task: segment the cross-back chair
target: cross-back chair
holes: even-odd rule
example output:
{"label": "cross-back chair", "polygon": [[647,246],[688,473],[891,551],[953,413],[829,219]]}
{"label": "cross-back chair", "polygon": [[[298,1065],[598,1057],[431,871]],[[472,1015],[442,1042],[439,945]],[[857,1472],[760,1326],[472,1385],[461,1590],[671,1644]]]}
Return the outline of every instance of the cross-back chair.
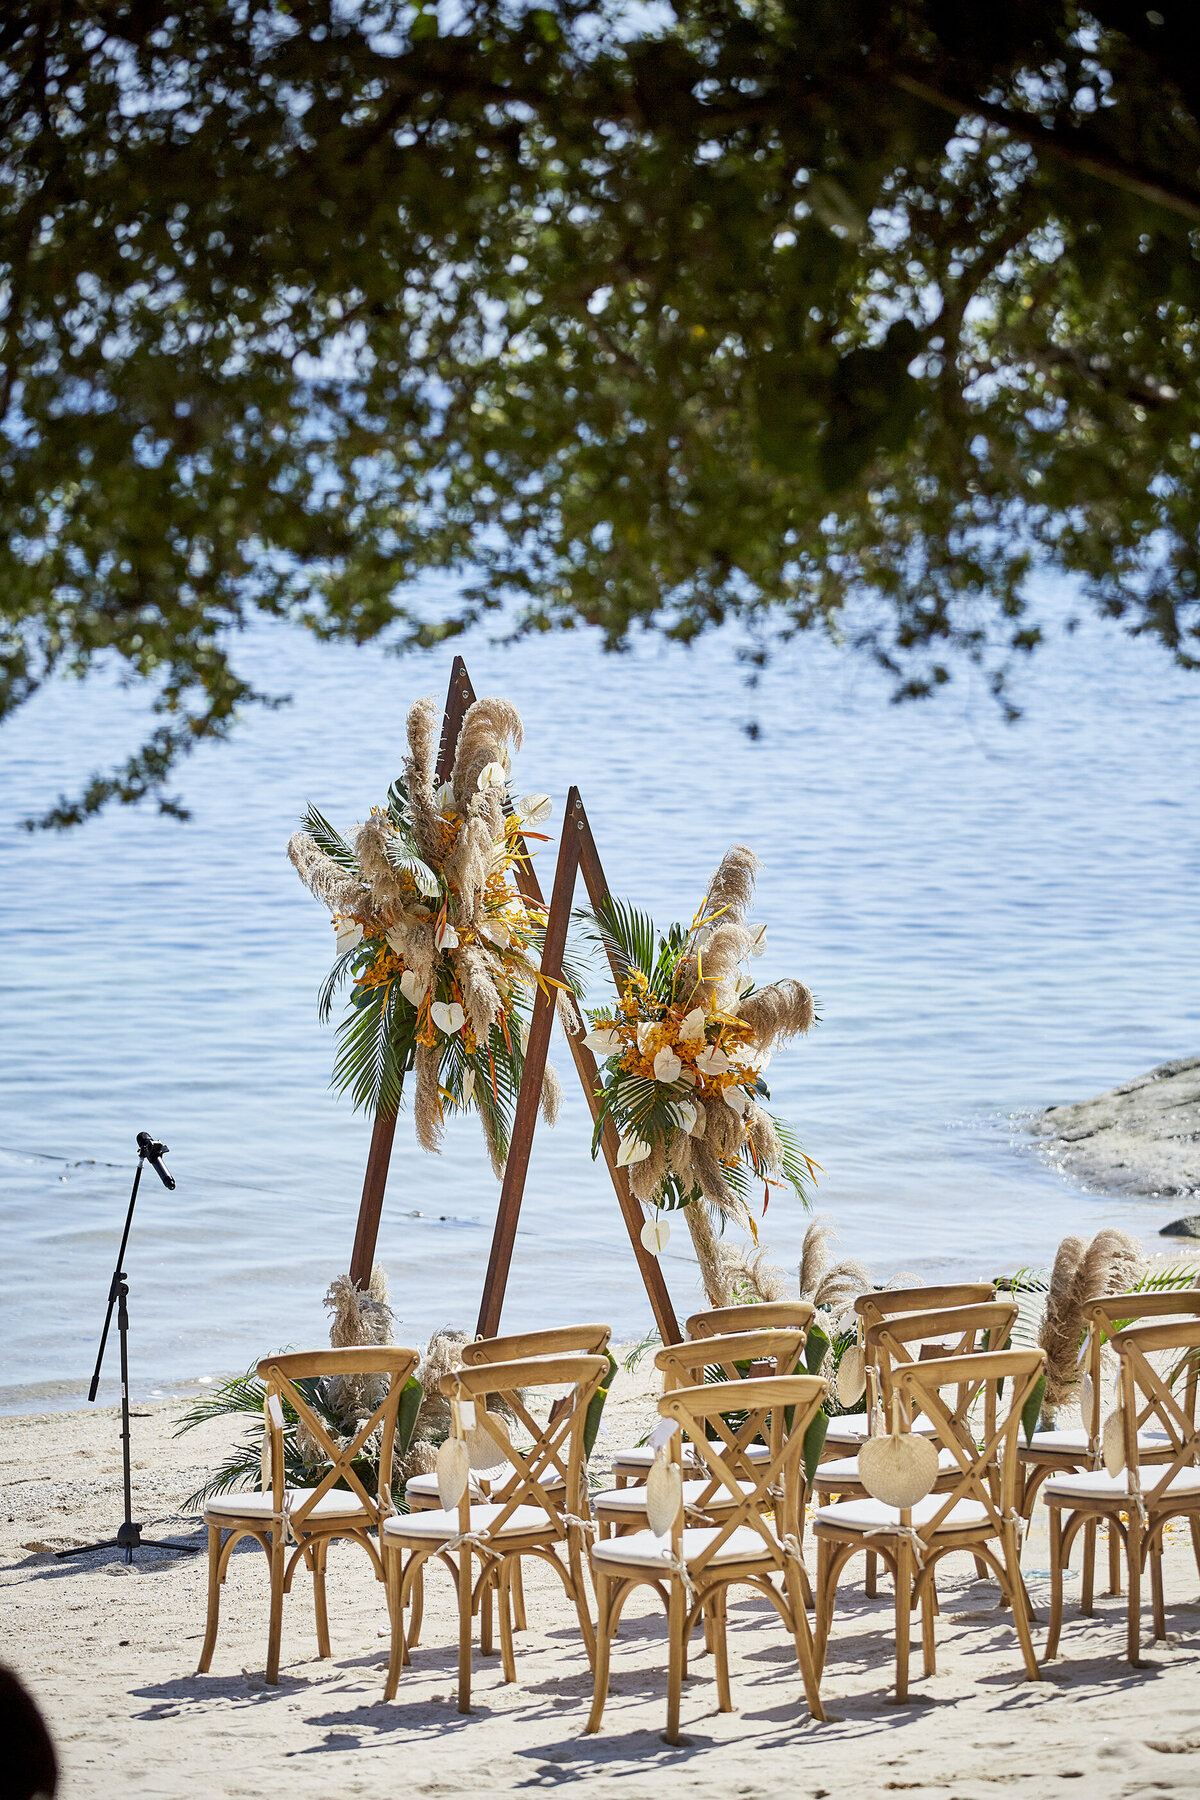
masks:
{"label": "cross-back chair", "polygon": [[[801,1328],[751,1331],[703,1338],[690,1343],[666,1347],[655,1354],[655,1364],[662,1377],[664,1394],[703,1381],[708,1370],[718,1370],[727,1383],[738,1383],[753,1375],[792,1375],[803,1357],[805,1334]],[[600,1536],[643,1528],[646,1521],[646,1487],[623,1485],[593,1495],[592,1508]],[[706,1475],[700,1451],[685,1432],[679,1450],[681,1465],[688,1473],[682,1492],[688,1514],[702,1518],[729,1505],[729,1496],[721,1483]],[[750,1419],[737,1430],[738,1455],[749,1464],[770,1459],[769,1445],[759,1441]],[[652,1458],[658,1447],[656,1432],[648,1446]],[[660,1423],[659,1432],[664,1432],[666,1421]]]}
{"label": "cross-back chair", "polygon": [[[934,1583],[937,1564],[950,1553],[967,1552],[993,1569],[1011,1611],[1029,1680],[1040,1678],[1029,1627],[1029,1606],[1020,1571],[1020,1534],[1023,1523],[1016,1509],[1017,1481],[1016,1440],[1021,1414],[1044,1368],[1044,1353],[1035,1350],[989,1352],[907,1364],[893,1369],[893,1399],[904,1424],[919,1411],[933,1424],[936,1445],[952,1453],[959,1472],[955,1481],[904,1510],[871,1499],[840,1502],[817,1510],[812,1521],[818,1548],[816,1648],[818,1672],[824,1668],[839,1574],[853,1555],[875,1551],[887,1561],[895,1580],[896,1700],[904,1701],[908,1695],[910,1612],[920,1606],[925,1674],[936,1673]],[[974,1442],[963,1444],[958,1421],[959,1404],[943,1401],[940,1390],[952,1386],[960,1396],[965,1384],[981,1416]]]}
{"label": "cross-back chair", "polygon": [[[1170,1518],[1187,1518],[1195,1536],[1200,1513],[1200,1422],[1197,1418],[1197,1371],[1200,1366],[1200,1320],[1174,1320],[1120,1330],[1110,1340],[1119,1363],[1118,1386],[1123,1467],[1116,1475],[1104,1468],[1050,1475],[1041,1490],[1050,1515],[1052,1598],[1046,1657],[1057,1655],[1063,1619],[1063,1578],[1074,1537],[1087,1523],[1102,1520],[1125,1548],[1128,1576],[1127,1656],[1134,1667],[1140,1662],[1140,1608],[1142,1571],[1150,1560],[1154,1639],[1166,1637],[1162,1568],[1163,1530]],[[1155,1432],[1155,1461],[1147,1460],[1144,1438],[1148,1431]],[[1155,1367],[1154,1356],[1163,1359],[1165,1371]]]}
{"label": "cross-back chair", "polygon": [[[1021,1510],[1028,1521],[1039,1490],[1052,1475],[1097,1470],[1101,1465],[1101,1432],[1104,1403],[1104,1347],[1123,1326],[1200,1312],[1200,1294],[1195,1289],[1133,1293],[1095,1298],[1084,1307],[1086,1335],[1081,1359],[1090,1381],[1090,1392],[1081,1399],[1081,1426],[1037,1429],[1026,1443],[1023,1436],[1019,1453],[1023,1479]],[[1094,1575],[1098,1519],[1089,1516],[1084,1527],[1081,1609],[1089,1617],[1093,1611]],[[1146,1424],[1139,1433],[1139,1461],[1144,1465],[1157,1462],[1170,1455],[1169,1439],[1159,1428]],[[1121,1593],[1120,1542],[1116,1528],[1107,1528],[1110,1595]],[[1192,1521],[1193,1544],[1200,1568],[1200,1525]]]}
{"label": "cross-back chair", "polygon": [[[234,1546],[244,1537],[252,1538],[266,1552],[271,1576],[266,1681],[272,1685],[278,1681],[283,1601],[300,1558],[312,1572],[319,1656],[330,1657],[326,1594],[326,1568],[330,1542],[336,1537],[350,1538],[365,1549],[381,1582],[385,1571],[370,1535],[392,1513],[391,1476],[397,1414],[404,1387],[420,1362],[414,1349],[354,1347],[275,1355],[259,1363],[257,1371],[266,1388],[264,1407],[264,1488],[260,1493],[240,1491],[212,1496],[204,1505],[203,1518],[208,1530],[209,1579],[206,1633],[197,1672],[209,1671],[218,1633],[220,1594]],[[310,1380],[373,1376],[386,1384],[382,1398],[345,1447],[334,1438],[301,1385]],[[285,1462],[285,1402],[330,1465],[314,1487],[288,1486]],[[371,1440],[379,1433],[379,1451],[373,1479],[367,1472]]]}
{"label": "cross-back chair", "polygon": [[[958,1283],[921,1287],[875,1290],[858,1296],[854,1304],[866,1361],[866,1385],[863,1410],[832,1417],[827,1428],[824,1454],[830,1458],[843,1456],[870,1434],[870,1418],[874,1394],[874,1369],[865,1339],[870,1328],[888,1318],[911,1313],[934,1312],[990,1302],[996,1294],[992,1283]],[[917,1419],[912,1427],[922,1435],[933,1435],[926,1421]]]}
{"label": "cross-back chair", "polygon": [[[804,1438],[826,1395],[826,1383],[817,1376],[761,1377],[675,1389],[658,1402],[660,1416],[675,1426],[664,1454],[677,1469],[683,1434],[695,1445],[707,1477],[724,1488],[729,1500],[715,1524],[687,1525],[681,1500],[668,1531],[660,1537],[650,1528],[591,1544],[591,1562],[598,1603],[594,1697],[587,1732],[599,1731],[609,1684],[611,1642],[627,1599],[639,1586],[650,1585],[664,1606],[668,1621],[667,1742],[677,1743],[689,1636],[703,1615],[713,1650],[720,1711],[732,1711],[727,1642],[727,1592],[732,1584],[747,1584],[766,1595],[791,1633],[812,1717],[822,1718],[812,1635],[804,1603],[800,1519],[803,1496],[802,1454]],[[767,1462],[747,1458],[742,1431],[733,1429],[723,1415],[745,1411],[752,1431],[770,1446]]]}
{"label": "cross-back chair", "polygon": [[[753,1303],[697,1312],[686,1320],[685,1333],[688,1340],[766,1330],[799,1330],[806,1338],[815,1310],[811,1303],[796,1298],[782,1301]],[[643,1483],[656,1453],[650,1445],[638,1445],[616,1451],[612,1457],[610,1467],[614,1487],[620,1489],[631,1483]]]}
{"label": "cross-back chair", "polygon": [[[486,1433],[507,1473],[492,1477],[490,1501],[473,1502],[467,1482],[456,1506],[388,1518],[379,1534],[390,1599],[391,1642],[385,1699],[394,1698],[403,1664],[409,1660],[403,1616],[413,1587],[429,1561],[437,1557],[454,1575],[459,1601],[458,1711],[470,1712],[473,1619],[487,1591],[498,1591],[502,1664],[505,1682],[517,1679],[512,1636],[511,1583],[522,1556],[534,1556],[548,1562],[557,1572],[575,1608],[590,1663],[594,1655],[594,1638],[584,1578],[586,1536],[591,1529],[585,1475],[585,1425],[588,1406],[609,1371],[606,1354],[539,1357],[465,1368],[446,1378],[455,1438],[479,1431]],[[539,1421],[532,1409],[536,1393],[565,1386],[566,1404],[549,1405],[547,1419]],[[503,1402],[504,1415],[486,1409],[489,1397]],[[527,1443],[513,1443],[512,1428],[524,1433]],[[561,1479],[561,1499],[549,1484]],[[481,1567],[477,1579],[472,1571],[475,1556]]]}

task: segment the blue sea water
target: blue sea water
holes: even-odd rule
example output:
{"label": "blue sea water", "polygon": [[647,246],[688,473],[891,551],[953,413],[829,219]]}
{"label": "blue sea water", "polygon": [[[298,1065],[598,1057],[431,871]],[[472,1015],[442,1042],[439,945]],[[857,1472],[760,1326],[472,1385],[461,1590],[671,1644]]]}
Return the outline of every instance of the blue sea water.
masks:
{"label": "blue sea water", "polygon": [[[1118,1222],[1150,1236],[1178,1206],[1090,1195],[1041,1165],[1019,1128],[1022,1113],[1104,1089],[1200,1042],[1197,913],[1200,687],[1155,648],[1098,625],[1052,641],[1017,677],[1024,718],[1006,727],[984,690],[965,679],[925,705],[892,707],[884,680],[850,652],[803,642],[781,652],[755,692],[745,690],[730,637],[608,658],[583,634],[509,646],[469,640],[464,648],[477,692],[503,692],[521,708],[528,735],[514,772],[519,791],[582,789],[612,887],[665,920],[690,914],[725,846],[744,840],[762,856],[758,913],[770,946],[755,975],[798,974],[819,996],[821,1026],[771,1065],[774,1102],[824,1169],[818,1200],[850,1253],[884,1274],[988,1274],[1047,1257],[1064,1231]],[[316,989],[332,957],[332,931],[286,861],[285,842],[308,798],[346,827],[382,799],[399,766],[408,701],[445,688],[451,651],[405,661],[374,648],[322,647],[279,627],[246,638],[241,659],[261,685],[294,697],[285,710],[251,713],[231,743],[200,751],[179,777],[191,824],[125,809],[66,835],[26,835],[18,823],[139,742],[144,702],[113,684],[54,685],[0,733],[0,1208],[3,1242],[0,1408],[79,1403],[93,1358],[140,1128],[166,1138],[178,1190],[144,1184],[129,1257],[136,1393],[239,1367],[272,1348],[325,1341],[324,1289],[349,1260],[370,1124],[328,1090],[334,1039],[316,1020]],[[558,1127],[537,1133],[504,1323],[605,1317],[622,1337],[644,1332],[650,1315],[564,1049],[556,1046],[569,1097]],[[379,1245],[406,1340],[449,1322],[473,1328],[498,1193],[473,1120],[454,1124],[440,1159],[423,1154],[400,1121]],[[762,1230],[776,1260],[794,1266],[806,1221],[798,1205],[776,1196]],[[663,1258],[681,1316],[698,1290],[682,1226]]]}

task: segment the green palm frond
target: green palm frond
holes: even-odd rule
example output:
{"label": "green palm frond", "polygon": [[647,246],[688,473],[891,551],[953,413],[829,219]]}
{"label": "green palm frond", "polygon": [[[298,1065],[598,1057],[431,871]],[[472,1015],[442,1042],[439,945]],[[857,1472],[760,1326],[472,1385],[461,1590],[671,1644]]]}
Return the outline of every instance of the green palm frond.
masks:
{"label": "green palm frond", "polygon": [[772,1122],[781,1150],[781,1168],[784,1176],[804,1205],[811,1208],[811,1190],[814,1184],[810,1168],[798,1139],[790,1125],[779,1117],[772,1115]]}
{"label": "green palm frond", "polygon": [[1192,1289],[1200,1285],[1200,1273],[1195,1265],[1177,1264],[1165,1270],[1148,1270],[1139,1280],[1130,1291],[1141,1292],[1176,1291]]}
{"label": "green palm frond", "polygon": [[351,846],[310,802],[301,820],[303,828],[314,840],[323,852],[342,867],[355,874],[359,873],[357,859]]}
{"label": "green palm frond", "polygon": [[440,898],[442,889],[438,876],[417,852],[409,832],[397,830],[392,834],[383,834],[385,854],[391,867],[410,876],[422,897],[427,899]]}
{"label": "green palm frond", "polygon": [[331,1084],[340,1091],[349,1091],[355,1108],[373,1111],[398,1111],[401,1103],[404,1076],[412,1064],[414,1044],[412,1032],[417,1015],[393,985],[358,990],[353,997],[350,1011],[338,1028],[338,1047]]}
{"label": "green palm frond", "polygon": [[578,909],[575,916],[585,936],[600,946],[622,976],[636,969],[649,980],[653,975],[657,956],[658,936],[653,920],[645,913],[609,894],[598,909]]}
{"label": "green palm frond", "polygon": [[350,973],[356,958],[361,954],[361,947],[357,946],[338,957],[322,984],[318,996],[318,1012],[320,1023],[327,1024],[331,1016],[333,1003],[337,990]]}

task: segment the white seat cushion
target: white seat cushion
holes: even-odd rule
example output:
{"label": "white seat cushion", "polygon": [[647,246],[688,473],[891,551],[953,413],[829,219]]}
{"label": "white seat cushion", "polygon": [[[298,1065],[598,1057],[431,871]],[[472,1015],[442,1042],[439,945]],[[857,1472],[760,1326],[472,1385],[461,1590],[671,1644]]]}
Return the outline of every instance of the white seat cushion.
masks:
{"label": "white seat cushion", "polygon": [[[659,1538],[648,1529],[624,1536],[600,1541],[591,1545],[591,1555],[596,1563],[633,1564],[642,1567],[669,1570],[670,1537]],[[705,1567],[740,1561],[768,1559],[771,1552],[761,1536],[752,1526],[738,1526]],[[717,1527],[686,1528],[682,1534],[681,1551],[684,1561],[691,1563],[718,1535]]]}
{"label": "white seat cushion", "polygon": [[[814,1524],[835,1527],[843,1530],[864,1531],[875,1527],[900,1526],[900,1510],[871,1499],[842,1502],[819,1508],[814,1515]],[[988,1521],[988,1514],[983,1505],[975,1501],[961,1500],[956,1503],[939,1526],[938,1531],[974,1529]],[[912,1524],[919,1529],[931,1521],[944,1503],[944,1498],[930,1494],[911,1509]]]}
{"label": "white seat cushion", "polygon": [[[647,1445],[635,1447],[614,1453],[611,1464],[611,1471],[614,1476],[640,1473],[645,1474],[653,1463],[656,1452]],[[771,1453],[768,1445],[753,1444],[746,1447],[744,1453],[751,1462],[768,1461]],[[684,1441],[682,1448],[684,1462],[695,1464],[697,1459],[695,1450],[689,1442]]]}
{"label": "white seat cushion", "polygon": [[[629,1488],[609,1490],[593,1496],[593,1510],[598,1514],[602,1511],[644,1515],[646,1506],[646,1489],[643,1485]],[[697,1506],[712,1483],[707,1479],[694,1479],[682,1483],[682,1495],[685,1506]],[[728,1508],[736,1503],[727,1488],[721,1487],[708,1503],[710,1509]],[[754,1483],[744,1481],[739,1483],[743,1495],[754,1493]]]}
{"label": "white seat cushion", "polygon": [[[865,1412],[842,1415],[829,1420],[825,1441],[827,1445],[853,1444],[862,1442],[869,1434],[869,1415]],[[923,1415],[917,1415],[910,1428],[917,1435],[930,1436],[935,1434],[935,1425]]]}
{"label": "white seat cushion", "polygon": [[[406,1497],[422,1501],[435,1500],[440,1504],[437,1475],[434,1471],[409,1478],[405,1485]],[[562,1476],[556,1472],[540,1479],[540,1484],[548,1493],[565,1490],[566,1483]],[[477,1485],[478,1477],[472,1477],[472,1493],[482,1498],[482,1489]],[[510,1477],[498,1469],[499,1482],[502,1486]]]}
{"label": "white seat cushion", "polygon": [[[816,1474],[816,1485],[835,1488],[839,1479],[857,1483],[860,1479],[858,1472],[858,1459],[856,1455],[821,1463]],[[940,1474],[960,1472],[961,1466],[951,1450],[943,1448],[938,1452],[938,1468]]]}
{"label": "white seat cushion", "polygon": [[[1056,1429],[1035,1432],[1027,1447],[1023,1437],[1018,1438],[1020,1449],[1035,1455],[1039,1452],[1077,1453],[1083,1458],[1089,1454],[1089,1434],[1081,1428]],[[1167,1433],[1159,1427],[1145,1426],[1138,1431],[1139,1448],[1150,1450],[1168,1446],[1170,1441]]]}
{"label": "white seat cushion", "polygon": [[[447,1540],[457,1537],[461,1530],[458,1510],[435,1509],[404,1515],[393,1515],[384,1522],[383,1531],[387,1537]],[[517,1506],[498,1533],[500,1538],[538,1533],[554,1535],[553,1526],[542,1509],[535,1506]],[[487,1533],[505,1509],[500,1503],[479,1503],[470,1506],[470,1530],[475,1533]]]}
{"label": "white seat cushion", "polygon": [[[1114,1478],[1105,1470],[1061,1473],[1050,1478],[1040,1491],[1047,1502],[1075,1499],[1126,1499],[1129,1493],[1128,1472],[1124,1470]],[[1178,1471],[1172,1479],[1168,1490],[1171,1495],[1200,1493],[1200,1468],[1186,1468]],[[1139,1468],[1139,1484],[1144,1494],[1150,1492],[1161,1480],[1164,1470],[1161,1464]]]}
{"label": "white seat cushion", "polygon": [[[239,1517],[261,1522],[268,1521],[273,1514],[274,1504],[271,1492],[245,1491],[215,1495],[204,1503],[204,1516],[212,1515],[221,1519]],[[308,1516],[325,1522],[332,1518],[355,1517],[366,1520],[371,1518],[358,1495],[352,1491],[333,1489],[322,1496]],[[315,1488],[287,1489],[287,1503],[293,1515],[312,1496]]]}

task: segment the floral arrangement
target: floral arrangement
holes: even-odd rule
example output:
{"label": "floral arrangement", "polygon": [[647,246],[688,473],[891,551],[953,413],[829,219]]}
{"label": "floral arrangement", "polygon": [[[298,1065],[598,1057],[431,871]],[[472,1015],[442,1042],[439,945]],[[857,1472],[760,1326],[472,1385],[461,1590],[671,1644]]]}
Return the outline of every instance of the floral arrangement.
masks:
{"label": "floral arrangement", "polygon": [[[503,699],[480,698],[465,713],[449,781],[434,783],[440,709],[427,697],[409,709],[404,773],[349,843],[311,806],[287,849],[304,885],[330,908],[336,933],[336,961],[320,992],[320,1014],[327,1021],[339,985],[351,980],[350,1007],[339,1029],[333,1083],[368,1110],[398,1111],[408,1070],[415,1072],[414,1114],[418,1140],[426,1150],[438,1151],[447,1107],[475,1110],[479,1114],[495,1172],[501,1174],[523,1065],[533,991],[548,986],[539,966],[546,910],[521,894],[514,874],[527,854],[523,843],[550,814],[550,799],[538,793],[515,801],[509,792],[510,745],[519,749],[524,733],[518,712]],[[542,1085],[542,1114],[552,1124],[561,1097],[557,1077],[548,1065]]]}
{"label": "floral arrangement", "polygon": [[617,979],[617,1004],[589,1013],[592,1028],[584,1040],[602,1060],[596,1142],[605,1119],[611,1118],[619,1133],[618,1162],[628,1170],[631,1189],[657,1216],[647,1221],[642,1240],[655,1252],[665,1246],[670,1230],[661,1213],[683,1208],[703,1262],[712,1234],[697,1202],[704,1201],[723,1219],[740,1222],[757,1243],[757,1227],[749,1205],[761,1181],[764,1212],[773,1186],[790,1186],[805,1202],[816,1171],[786,1124],[765,1110],[770,1094],[764,1077],[775,1047],[810,1028],[816,1019],[812,994],[801,981],[786,979],[757,987],[744,965],[765,950],[765,928],[746,923],[759,861],[745,846],[733,846],[721,862],[703,903],[688,928],[676,923],[661,934],[647,916],[612,898],[585,919],[591,935],[603,946]]}

